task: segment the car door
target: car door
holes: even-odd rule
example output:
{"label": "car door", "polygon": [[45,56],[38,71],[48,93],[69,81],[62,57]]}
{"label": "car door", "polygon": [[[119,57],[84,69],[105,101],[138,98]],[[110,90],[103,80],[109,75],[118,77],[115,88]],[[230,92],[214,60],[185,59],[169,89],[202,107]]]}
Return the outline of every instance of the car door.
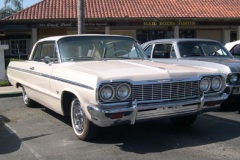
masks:
{"label": "car door", "polygon": [[50,42],[46,42],[38,43],[35,48],[35,49],[32,54],[30,61],[28,61],[29,71],[30,74],[31,72],[31,76],[28,79],[29,87],[30,97],[40,103],[48,107],[49,106],[51,105],[50,86],[50,78],[52,73],[53,67],[53,63],[59,62],[56,54],[55,43],[52,41],[48,41]]}

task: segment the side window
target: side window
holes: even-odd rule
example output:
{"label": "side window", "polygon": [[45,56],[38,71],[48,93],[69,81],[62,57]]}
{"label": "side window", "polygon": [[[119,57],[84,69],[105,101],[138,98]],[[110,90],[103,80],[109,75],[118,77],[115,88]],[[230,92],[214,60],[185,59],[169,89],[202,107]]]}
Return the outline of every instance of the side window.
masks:
{"label": "side window", "polygon": [[233,48],[232,48],[230,52],[234,55],[240,55],[240,44],[235,45]]}
{"label": "side window", "polygon": [[203,42],[202,46],[204,53],[208,56],[227,56],[228,54],[224,51],[220,45],[216,44],[212,44],[208,43],[210,44],[204,44]]}
{"label": "side window", "polygon": [[35,50],[33,54],[34,54],[32,60],[35,61],[41,61],[41,45],[37,45]]}
{"label": "side window", "polygon": [[144,52],[147,57],[150,58],[151,56],[152,49],[153,45],[149,45],[148,47],[144,49]]}
{"label": "side window", "polygon": [[43,61],[45,57],[50,57],[51,59],[51,61],[56,62],[58,62],[57,53],[56,54],[55,43],[53,42],[48,42],[46,43],[42,43],[38,44],[34,53],[33,57],[33,61]]}
{"label": "side window", "polygon": [[172,44],[155,44],[155,46],[153,52],[152,58],[169,58],[171,57],[170,54],[172,48]]}
{"label": "side window", "polygon": [[55,50],[54,43],[50,42],[52,43],[44,43],[42,44],[41,55],[42,60],[43,59],[47,56],[51,58],[55,58]]}

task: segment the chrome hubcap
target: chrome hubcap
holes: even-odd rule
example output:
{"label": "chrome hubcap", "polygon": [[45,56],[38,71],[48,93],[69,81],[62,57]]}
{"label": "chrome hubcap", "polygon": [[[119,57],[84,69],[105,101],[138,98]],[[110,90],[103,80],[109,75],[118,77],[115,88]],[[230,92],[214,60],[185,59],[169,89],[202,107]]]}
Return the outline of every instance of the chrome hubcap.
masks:
{"label": "chrome hubcap", "polygon": [[28,97],[24,89],[23,90],[23,100],[26,105],[28,102]]}
{"label": "chrome hubcap", "polygon": [[74,128],[75,128],[77,132],[82,133],[84,128],[84,116],[85,116],[81,108],[80,103],[78,100],[75,100],[73,104],[73,112],[72,114],[73,118],[73,122]]}

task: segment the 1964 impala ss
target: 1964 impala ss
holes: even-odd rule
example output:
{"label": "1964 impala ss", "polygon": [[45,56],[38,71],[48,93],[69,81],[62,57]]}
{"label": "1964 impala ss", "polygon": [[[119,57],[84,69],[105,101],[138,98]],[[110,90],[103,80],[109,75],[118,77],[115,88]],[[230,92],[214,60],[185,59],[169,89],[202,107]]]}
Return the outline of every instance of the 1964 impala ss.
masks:
{"label": "1964 impala ss", "polygon": [[227,80],[227,85],[229,88],[229,90],[232,90],[231,94],[236,96],[240,95],[240,60],[235,59],[227,49],[219,42],[214,40],[206,39],[191,39],[185,38],[187,39],[161,39],[149,41],[141,45],[142,48],[147,56],[151,58],[154,61],[162,62],[166,63],[188,65],[194,66],[209,67],[219,69],[224,74],[228,75]]}
{"label": "1964 impala ss", "polygon": [[106,35],[82,35],[78,35],[51,37],[39,40],[34,46],[28,61],[10,62],[7,72],[10,83],[17,87],[22,87],[24,103],[28,106],[33,106],[35,101],[62,115],[70,115],[73,129],[78,138],[85,140],[89,140],[93,138],[97,135],[99,126],[104,127],[122,124],[133,124],[137,121],[163,117],[170,118],[173,124],[178,125],[188,125],[192,124],[200,113],[217,109],[223,101],[227,99],[228,94],[223,92],[226,85],[226,81],[224,77],[218,70],[205,68],[157,63],[147,60],[143,52],[135,39],[126,36]]}

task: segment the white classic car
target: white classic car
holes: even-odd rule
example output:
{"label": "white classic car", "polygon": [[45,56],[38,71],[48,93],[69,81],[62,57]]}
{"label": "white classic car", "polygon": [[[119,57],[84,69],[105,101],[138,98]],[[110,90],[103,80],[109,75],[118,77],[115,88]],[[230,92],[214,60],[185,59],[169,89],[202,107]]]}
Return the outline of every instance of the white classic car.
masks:
{"label": "white classic car", "polygon": [[240,59],[240,40],[235,41],[226,43],[224,47],[232,54],[235,58]]}
{"label": "white classic car", "polygon": [[240,96],[240,60],[235,59],[231,53],[219,42],[214,40],[206,39],[199,39],[181,38],[179,39],[159,39],[146,42],[141,45],[142,48],[147,56],[151,59],[156,62],[175,64],[187,65],[203,67],[208,67],[218,69],[227,76],[227,89],[231,91],[231,96]]}
{"label": "white classic car", "polygon": [[98,132],[99,127],[104,127],[122,124],[133,124],[137,121],[158,118],[170,118],[173,124],[178,125],[189,125],[193,123],[199,114],[207,111],[211,111],[219,108],[220,104],[228,98],[228,93],[224,92],[226,84],[224,76],[219,70],[213,69],[151,62],[145,55],[136,40],[130,37],[113,35],[84,35],[75,35],[51,37],[39,40],[34,46],[29,59],[25,61],[15,61],[10,63],[7,69],[7,73],[10,83],[17,87],[21,87],[23,91],[23,99],[26,106],[33,107],[35,101],[62,115],[71,117],[72,126],[75,133],[78,138],[84,140],[89,140],[96,137]]}

